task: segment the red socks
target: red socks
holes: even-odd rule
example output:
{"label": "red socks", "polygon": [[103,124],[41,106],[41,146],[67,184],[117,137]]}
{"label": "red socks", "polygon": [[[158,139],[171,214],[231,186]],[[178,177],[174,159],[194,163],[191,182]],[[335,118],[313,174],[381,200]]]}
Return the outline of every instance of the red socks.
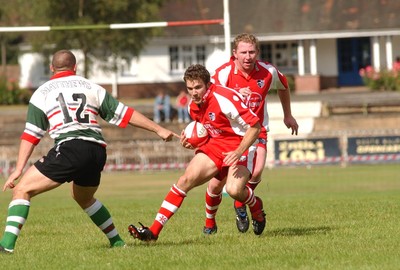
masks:
{"label": "red socks", "polygon": [[215,220],[215,216],[218,210],[218,208],[222,200],[222,193],[217,194],[213,194],[207,189],[205,202],[206,200],[206,222],[205,226],[208,228],[213,228],[216,224]]}
{"label": "red socks", "polygon": [[186,193],[178,188],[176,185],[173,185],[164,200],[161,206],[151,227],[149,228],[155,236],[158,236],[161,231],[163,227],[172,216],[177,212],[186,196]]}
{"label": "red socks", "polygon": [[[245,185],[249,188],[253,191],[254,191],[256,187],[257,187],[260,182],[260,181],[258,182],[249,182]],[[246,205],[246,203],[240,202],[236,200],[235,201],[235,207],[238,208],[242,207]]]}

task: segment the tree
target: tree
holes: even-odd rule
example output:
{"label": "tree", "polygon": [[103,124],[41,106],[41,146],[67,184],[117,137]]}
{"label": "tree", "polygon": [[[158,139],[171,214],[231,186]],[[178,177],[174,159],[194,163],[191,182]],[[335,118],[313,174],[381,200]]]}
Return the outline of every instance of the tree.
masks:
{"label": "tree", "polygon": [[[64,49],[78,49],[82,51],[84,58],[84,76],[88,77],[92,59],[97,59],[102,60],[104,64],[103,69],[116,71],[118,67],[116,62],[118,58],[129,60],[138,55],[151,37],[158,33],[159,29],[145,28],[147,29],[101,30],[64,30],[45,32],[40,35],[35,35],[31,37],[35,44],[34,49],[45,54],[50,54],[48,46],[44,46],[44,44],[51,45],[51,50]],[[114,23],[126,23],[147,22],[157,20],[158,12],[164,0],[98,0],[94,1],[84,0],[55,1],[49,0],[36,0],[36,6],[34,18],[38,18],[43,25],[58,26],[97,25],[106,25]],[[40,9],[36,8],[40,5]]]}
{"label": "tree", "polygon": [[[17,10],[31,10],[32,5],[31,1],[17,0],[12,1],[8,1],[0,0],[0,26],[18,26],[27,24],[32,18],[33,14],[31,13],[26,14],[17,12]],[[6,66],[10,64],[18,64],[18,45],[23,41],[25,36],[24,33],[0,33],[1,60],[1,73],[5,75]]]}

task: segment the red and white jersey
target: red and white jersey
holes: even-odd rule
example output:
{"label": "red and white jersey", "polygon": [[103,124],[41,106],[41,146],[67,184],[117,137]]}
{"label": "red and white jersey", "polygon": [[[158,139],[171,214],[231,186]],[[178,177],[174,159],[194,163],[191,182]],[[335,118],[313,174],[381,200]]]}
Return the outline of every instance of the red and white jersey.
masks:
{"label": "red and white jersey", "polygon": [[242,96],[232,89],[222,86],[211,84],[211,86],[207,91],[203,98],[203,103],[199,106],[191,101],[189,105],[189,112],[192,119],[202,123],[207,130],[211,138],[206,144],[220,145],[224,151],[234,151],[240,143],[245,133],[249,127],[253,126],[259,122],[259,119],[245,104]]}
{"label": "red and white jersey", "polygon": [[270,89],[288,89],[287,79],[276,67],[269,63],[257,60],[255,67],[249,76],[246,78],[236,66],[234,61],[234,57],[231,57],[230,61],[217,68],[210,81],[218,85],[222,85],[234,89],[238,91],[241,88],[249,87],[252,92],[250,96],[246,97],[246,105],[254,112],[255,112],[260,119],[260,124],[265,128],[265,132],[261,133],[259,138],[266,138],[266,131],[269,131],[269,119],[267,107],[266,97]]}

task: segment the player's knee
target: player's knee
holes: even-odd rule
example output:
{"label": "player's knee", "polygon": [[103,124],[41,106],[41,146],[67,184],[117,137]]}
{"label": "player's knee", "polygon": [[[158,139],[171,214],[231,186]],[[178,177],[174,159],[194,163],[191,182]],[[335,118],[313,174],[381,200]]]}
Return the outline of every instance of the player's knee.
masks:
{"label": "player's knee", "polygon": [[29,199],[35,195],[36,194],[32,194],[29,192],[22,186],[17,185],[17,186],[14,187],[13,192],[13,199],[20,199],[31,200]]}
{"label": "player's knee", "polygon": [[236,200],[239,200],[240,198],[241,192],[239,188],[237,186],[233,185],[226,185],[226,191],[230,197],[231,197]]}
{"label": "player's knee", "polygon": [[185,174],[181,176],[180,176],[176,185],[177,185],[178,188],[187,193],[189,191],[194,187],[195,187],[195,183],[194,182],[189,176]]}
{"label": "player's knee", "polygon": [[72,197],[82,209],[85,209],[89,207],[94,204],[95,200],[96,201],[94,197],[77,197],[73,195],[72,196]]}
{"label": "player's knee", "polygon": [[209,192],[213,194],[218,194],[222,192],[224,185],[224,183],[216,179],[213,179],[209,181],[208,187],[207,187]]}

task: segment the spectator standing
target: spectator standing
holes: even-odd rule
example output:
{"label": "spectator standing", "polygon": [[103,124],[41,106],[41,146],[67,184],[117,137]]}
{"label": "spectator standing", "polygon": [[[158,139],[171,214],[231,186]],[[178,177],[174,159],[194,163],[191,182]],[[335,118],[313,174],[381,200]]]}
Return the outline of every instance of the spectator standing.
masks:
{"label": "spectator standing", "polygon": [[394,63],[393,64],[393,70],[397,72],[399,72],[400,70],[400,56],[397,56]]}
{"label": "spectator standing", "polygon": [[178,114],[178,122],[181,123],[186,122],[184,123],[189,123],[190,121],[190,117],[188,111],[188,105],[190,100],[190,96],[187,94],[185,90],[181,90],[179,94],[176,99],[176,106]]}
{"label": "spectator standing", "polygon": [[154,116],[153,118],[154,122],[159,123],[161,122],[162,118],[161,116],[163,115],[165,123],[169,123],[171,120],[171,107],[170,96],[164,91],[166,90],[160,90],[155,98],[154,105]]}

